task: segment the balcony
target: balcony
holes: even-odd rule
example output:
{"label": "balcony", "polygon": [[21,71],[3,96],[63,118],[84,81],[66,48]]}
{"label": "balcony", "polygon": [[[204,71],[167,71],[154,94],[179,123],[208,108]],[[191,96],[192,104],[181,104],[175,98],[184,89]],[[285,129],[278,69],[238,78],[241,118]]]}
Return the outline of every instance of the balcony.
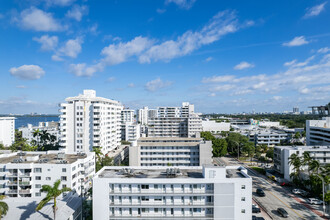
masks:
{"label": "balcony", "polygon": [[31,194],[30,189],[26,189],[28,190],[19,190],[19,194]]}
{"label": "balcony", "polygon": [[9,194],[17,194],[17,190],[10,190],[6,193]]}
{"label": "balcony", "polygon": [[9,177],[17,177],[18,173],[17,172],[13,173],[12,174],[11,172],[6,175]]}
{"label": "balcony", "polygon": [[12,186],[15,185],[16,186],[17,185],[17,181],[8,181],[7,184],[8,186]]}
{"label": "balcony", "polygon": [[22,185],[26,186],[27,185],[31,185],[31,182],[29,181],[21,181],[20,180],[19,185]]}
{"label": "balcony", "polygon": [[20,173],[20,175],[18,176],[23,177],[30,177],[31,175],[31,173]]}

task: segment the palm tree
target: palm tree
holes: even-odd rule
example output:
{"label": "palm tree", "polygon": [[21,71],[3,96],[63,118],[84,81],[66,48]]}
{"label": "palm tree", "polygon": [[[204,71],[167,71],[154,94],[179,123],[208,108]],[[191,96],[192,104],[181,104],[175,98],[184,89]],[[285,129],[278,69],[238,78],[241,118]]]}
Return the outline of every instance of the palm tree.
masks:
{"label": "palm tree", "polygon": [[98,161],[100,161],[103,156],[104,156],[102,152],[101,153],[101,148],[100,147],[96,147],[94,146],[92,151],[96,153],[95,154],[97,158]]}
{"label": "palm tree", "polygon": [[56,212],[57,208],[56,203],[56,198],[62,194],[64,192],[72,191],[70,190],[72,189],[65,187],[61,189],[62,190],[58,189],[61,182],[62,181],[58,180],[52,185],[54,186],[47,185],[43,185],[41,191],[42,192],[47,192],[47,193],[46,197],[42,200],[40,202],[36,208],[36,211],[38,211],[42,209],[49,201],[53,199],[54,203],[53,208],[54,216],[54,220],[55,220],[56,216]]}
{"label": "palm tree", "polygon": [[[8,204],[6,202],[0,201],[0,220],[1,220],[2,216],[5,216],[7,213],[9,209]],[[4,199],[5,197],[4,195],[0,195],[0,200]]]}
{"label": "palm tree", "polygon": [[312,160],[309,165],[309,170],[313,172],[314,173],[319,174],[320,166],[320,164],[318,160]]}
{"label": "palm tree", "polygon": [[291,178],[293,176],[295,179],[300,180],[300,174],[301,170],[302,162],[301,158],[296,154],[292,154],[289,158],[289,165],[292,165],[294,170],[294,172],[290,174]]}

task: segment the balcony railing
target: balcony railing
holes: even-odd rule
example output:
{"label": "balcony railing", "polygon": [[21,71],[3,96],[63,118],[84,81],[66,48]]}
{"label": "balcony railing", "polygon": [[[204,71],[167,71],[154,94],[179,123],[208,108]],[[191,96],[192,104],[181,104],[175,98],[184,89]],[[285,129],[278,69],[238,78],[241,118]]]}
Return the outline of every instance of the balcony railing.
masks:
{"label": "balcony railing", "polygon": [[11,194],[16,194],[17,192],[17,190],[10,190],[6,193]]}
{"label": "balcony railing", "polygon": [[31,193],[29,189],[27,190],[19,190],[19,193],[22,194],[30,194]]}
{"label": "balcony railing", "polygon": [[20,180],[19,185],[30,185],[32,184],[28,181],[21,181]]}
{"label": "balcony railing", "polygon": [[7,185],[17,185],[17,181],[9,181],[8,180]]}
{"label": "balcony railing", "polygon": [[20,175],[18,176],[23,177],[30,177],[31,173],[30,172],[28,173],[20,173]]}

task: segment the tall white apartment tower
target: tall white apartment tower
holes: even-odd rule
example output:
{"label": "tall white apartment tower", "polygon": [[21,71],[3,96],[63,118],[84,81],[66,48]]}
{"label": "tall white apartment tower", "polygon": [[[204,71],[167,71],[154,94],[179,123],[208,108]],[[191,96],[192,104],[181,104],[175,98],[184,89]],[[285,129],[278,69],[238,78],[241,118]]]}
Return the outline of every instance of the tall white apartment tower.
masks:
{"label": "tall white apartment tower", "polygon": [[15,118],[13,117],[0,117],[0,144],[2,144],[5,146],[9,146],[13,144],[15,140]]}
{"label": "tall white apartment tower", "polygon": [[59,104],[61,108],[60,110],[61,114],[60,119],[61,145],[65,147],[67,153],[82,152],[90,152],[94,146],[101,148],[102,153],[106,154],[120,145],[121,137],[120,124],[121,126],[121,112],[123,108],[122,104],[117,101],[100,97],[96,97],[96,92],[93,90],[84,90],[83,93],[75,97],[66,98],[66,103]]}
{"label": "tall white apartment tower", "polygon": [[142,125],[147,125],[148,123],[148,107],[144,107],[143,109],[138,109],[137,112],[137,122],[141,124]]}
{"label": "tall white apartment tower", "polygon": [[133,123],[134,121],[134,110],[127,109],[123,109],[121,112],[121,123],[123,124],[128,123],[126,122]]}

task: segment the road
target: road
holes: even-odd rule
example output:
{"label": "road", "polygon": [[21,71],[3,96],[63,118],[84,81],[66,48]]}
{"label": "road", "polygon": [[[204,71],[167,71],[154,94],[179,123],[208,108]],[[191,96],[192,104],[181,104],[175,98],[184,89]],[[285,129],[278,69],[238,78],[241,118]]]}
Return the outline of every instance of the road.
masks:
{"label": "road", "polygon": [[[263,209],[275,220],[280,219],[284,219],[276,212],[277,208],[284,208],[288,213],[290,217],[286,219],[298,220],[296,219],[311,219],[315,220],[324,219],[317,215],[310,209],[300,202],[290,193],[282,187],[268,180],[262,175],[259,174],[252,170],[248,169],[248,173],[253,179],[253,198],[256,202],[260,204]],[[214,162],[218,164],[221,162],[227,165],[238,165],[237,161],[236,161],[231,158],[214,158]],[[255,192],[257,188],[262,188],[267,196],[264,197],[259,197]]]}

